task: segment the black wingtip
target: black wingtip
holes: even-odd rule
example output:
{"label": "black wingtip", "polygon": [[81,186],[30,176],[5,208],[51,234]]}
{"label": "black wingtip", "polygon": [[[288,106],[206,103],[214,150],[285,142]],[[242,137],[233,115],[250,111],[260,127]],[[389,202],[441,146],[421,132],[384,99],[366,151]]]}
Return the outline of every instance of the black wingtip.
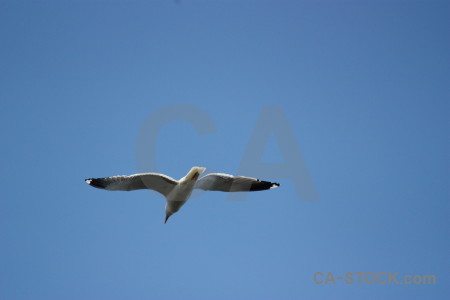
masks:
{"label": "black wingtip", "polygon": [[105,189],[106,185],[105,184],[102,180],[103,179],[97,178],[87,178],[89,179],[85,179],[85,182],[91,186],[95,187],[96,188]]}
{"label": "black wingtip", "polygon": [[258,180],[257,182],[253,183],[251,187],[250,186],[250,191],[261,191],[270,189],[278,187],[281,184],[277,183],[273,183],[268,181],[264,181]]}

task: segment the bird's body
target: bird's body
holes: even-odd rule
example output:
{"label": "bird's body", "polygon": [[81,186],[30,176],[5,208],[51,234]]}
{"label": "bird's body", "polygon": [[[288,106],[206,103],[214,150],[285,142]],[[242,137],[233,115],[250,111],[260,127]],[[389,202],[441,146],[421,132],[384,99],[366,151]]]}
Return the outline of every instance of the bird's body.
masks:
{"label": "bird's body", "polygon": [[187,201],[191,195],[194,189],[200,189],[208,191],[222,191],[226,192],[249,191],[260,191],[274,188],[279,186],[279,184],[248,177],[236,176],[232,176],[227,174],[215,173],[209,174],[199,179],[200,175],[207,169],[203,167],[193,167],[186,176],[177,181],[177,180],[163,174],[155,173],[145,173],[130,175],[85,179],[86,183],[97,188],[114,191],[128,191],[142,189],[147,189],[154,190],[162,194],[166,199],[165,213],[166,212],[165,224],[171,215],[177,212]]}
{"label": "bird's body", "polygon": [[179,180],[172,190],[166,198],[166,208],[165,206],[166,217],[165,222],[167,222],[168,218],[173,214],[179,210],[187,201],[191,195],[197,181],[200,175],[204,172],[205,168],[199,167],[193,167],[187,175]]}

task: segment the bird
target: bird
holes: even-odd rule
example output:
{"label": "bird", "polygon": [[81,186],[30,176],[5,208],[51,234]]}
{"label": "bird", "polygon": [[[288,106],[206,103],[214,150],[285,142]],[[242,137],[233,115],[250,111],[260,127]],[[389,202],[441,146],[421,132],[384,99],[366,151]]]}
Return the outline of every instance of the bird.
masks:
{"label": "bird", "polygon": [[85,182],[92,187],[111,191],[128,191],[144,189],[153,190],[161,194],[166,198],[164,225],[172,215],[180,210],[180,209],[188,200],[193,190],[198,189],[206,191],[239,192],[260,191],[267,190],[279,187],[281,184],[249,177],[241,176],[237,176],[221,173],[211,173],[199,178],[207,168],[203,167],[192,167],[188,173],[183,178],[176,180],[166,175],[158,173],[142,173],[130,175],[123,175],[100,178],[91,178],[85,179]]}

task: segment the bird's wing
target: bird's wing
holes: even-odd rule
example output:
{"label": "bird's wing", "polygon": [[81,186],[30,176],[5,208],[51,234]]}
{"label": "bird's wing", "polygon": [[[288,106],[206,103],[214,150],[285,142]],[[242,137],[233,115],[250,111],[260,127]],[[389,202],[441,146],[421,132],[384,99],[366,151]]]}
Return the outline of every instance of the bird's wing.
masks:
{"label": "bird's wing", "polygon": [[88,184],[94,187],[107,190],[114,191],[128,191],[142,189],[149,189],[154,190],[166,196],[170,193],[177,183],[177,181],[165,175],[156,173],[143,173],[141,174],[115,176],[103,178],[90,178],[85,180]]}
{"label": "bird's wing", "polygon": [[258,191],[270,189],[278,187],[280,183],[274,183],[266,181],[262,181],[258,179],[254,178],[239,176],[234,176],[226,174],[216,173],[212,173],[205,176],[198,180],[195,186],[196,189],[200,189],[208,191],[238,192],[241,191]]}

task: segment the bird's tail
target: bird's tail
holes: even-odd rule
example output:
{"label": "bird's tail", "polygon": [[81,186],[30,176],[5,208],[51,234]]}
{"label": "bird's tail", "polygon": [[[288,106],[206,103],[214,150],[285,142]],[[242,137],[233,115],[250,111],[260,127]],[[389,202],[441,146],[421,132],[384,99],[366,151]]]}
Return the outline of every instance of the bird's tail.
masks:
{"label": "bird's tail", "polygon": [[198,177],[207,169],[204,167],[192,167],[190,171],[188,173],[183,179],[188,180],[194,180],[198,179]]}

